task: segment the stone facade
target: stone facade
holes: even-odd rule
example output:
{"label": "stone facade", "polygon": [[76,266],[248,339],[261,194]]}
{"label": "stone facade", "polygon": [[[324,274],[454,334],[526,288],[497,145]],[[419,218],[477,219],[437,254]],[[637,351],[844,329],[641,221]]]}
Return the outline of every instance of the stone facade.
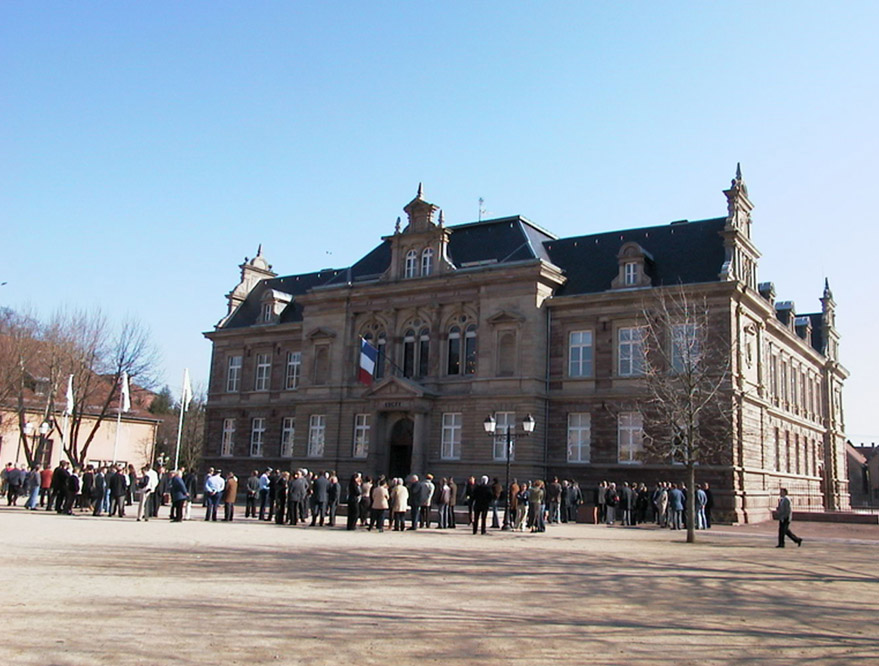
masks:
{"label": "stone facade", "polygon": [[[646,297],[681,285],[710,304],[710,330],[730,342],[732,377],[721,398],[733,405],[733,420],[724,437],[729,462],[699,467],[698,479],[711,482],[720,514],[729,521],[748,522],[768,519],[780,484],[789,488],[799,508],[848,508],[841,397],[846,371],[839,365],[833,296],[825,284],[821,312],[798,316],[792,303],[776,303],[773,286],[757,282],[758,251],[750,240],[752,206],[739,171],[726,193],[728,212],[724,218],[560,239],[520,216],[447,227],[440,211],[419,193],[404,209],[409,220],[357,263],[344,269],[278,277],[260,254],[241,265],[241,283],[228,294],[228,314],[207,336],[213,344],[207,417],[207,462],[245,474],[252,468],[297,467],[400,476],[413,472],[465,478],[473,473],[504,477],[506,445],[485,435],[482,422],[488,414],[517,428],[511,463],[512,477],[534,479],[553,475],[575,479],[588,489],[603,479],[623,481],[683,480],[682,467],[644,459],[639,449],[644,380],[631,366],[629,334],[638,327]],[[361,337],[379,349],[379,369],[372,385],[358,383]],[[518,425],[528,413],[537,421],[533,435],[525,437]]]}

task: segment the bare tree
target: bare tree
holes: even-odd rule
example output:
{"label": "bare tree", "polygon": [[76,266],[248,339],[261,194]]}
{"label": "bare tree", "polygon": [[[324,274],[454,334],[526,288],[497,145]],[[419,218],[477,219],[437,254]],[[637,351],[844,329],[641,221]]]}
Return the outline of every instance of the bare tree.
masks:
{"label": "bare tree", "polygon": [[32,447],[28,440],[27,427],[27,392],[36,388],[33,374],[33,370],[40,351],[39,340],[41,325],[35,316],[28,312],[16,312],[4,309],[0,333],[0,382],[0,404],[9,404],[14,400],[17,419],[19,444],[29,464],[33,464],[34,459]]}
{"label": "bare tree", "polygon": [[[181,436],[180,463],[188,469],[197,469],[201,463],[204,449],[206,391],[203,385],[194,387],[193,392],[193,397],[184,416]],[[176,408],[180,410],[180,405]]]}
{"label": "bare tree", "polygon": [[646,324],[644,340],[644,372],[649,404],[644,413],[646,438],[645,451],[648,457],[685,465],[687,480],[687,542],[695,542],[695,474],[697,466],[724,462],[730,451],[731,433],[730,429],[733,407],[730,379],[732,347],[723,309],[711,309],[708,298],[679,286],[656,290],[654,299],[643,306],[643,317]]}
{"label": "bare tree", "polygon": [[123,372],[145,389],[155,385],[155,374],[158,363],[158,356],[146,326],[134,319],[126,319],[115,334],[110,331],[106,318],[100,311],[87,312],[83,311],[73,314],[70,324],[75,336],[68,368],[73,376],[75,401],[71,416],[70,435],[64,446],[65,455],[76,465],[85,464],[90,446],[104,420],[113,415],[113,404],[120,410],[121,382]]}

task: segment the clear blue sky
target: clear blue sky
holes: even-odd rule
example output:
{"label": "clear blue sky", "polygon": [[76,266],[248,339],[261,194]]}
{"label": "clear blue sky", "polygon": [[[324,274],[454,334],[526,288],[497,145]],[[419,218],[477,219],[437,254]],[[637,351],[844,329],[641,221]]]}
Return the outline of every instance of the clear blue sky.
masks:
{"label": "clear blue sky", "polygon": [[163,355],[166,381],[177,391],[184,366],[205,381],[211,345],[201,337],[225,312],[224,294],[238,282],[238,264],[262,242],[265,255],[282,275],[348,265],[377,244],[423,180],[427,198],[443,207],[448,225],[475,220],[479,196],[492,216],[521,214],[562,236],[724,215],[724,190],[740,160],[755,208],[754,237],[762,253],[760,280],[774,280],[780,299],[796,301],[799,312],[815,311],[827,275],[837,300],[843,362],[852,372],[846,395],[847,427],[853,441],[879,441],[875,410],[879,355],[876,351],[875,248],[879,247],[876,212],[879,99],[879,2],[610,3],[606,2],[148,2],[0,2],[0,228],[3,232],[0,302],[17,307],[28,303],[46,314],[61,304],[99,306],[116,319],[133,312],[149,324]]}

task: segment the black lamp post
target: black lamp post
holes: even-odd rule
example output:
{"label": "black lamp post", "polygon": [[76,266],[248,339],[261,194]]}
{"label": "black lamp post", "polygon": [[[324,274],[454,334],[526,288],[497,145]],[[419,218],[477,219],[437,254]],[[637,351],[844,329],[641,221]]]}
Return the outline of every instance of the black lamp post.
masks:
{"label": "black lamp post", "polygon": [[[512,446],[516,439],[516,435],[513,432],[515,426],[511,424],[506,427],[506,431],[504,436],[506,449],[505,492],[505,509],[502,530],[507,531],[511,530],[510,513],[510,463]],[[497,441],[501,436],[496,435],[496,430],[497,424],[495,418],[490,414],[483,422],[485,431]],[[530,413],[523,420],[521,425],[525,435],[528,436],[533,432],[536,422]]]}

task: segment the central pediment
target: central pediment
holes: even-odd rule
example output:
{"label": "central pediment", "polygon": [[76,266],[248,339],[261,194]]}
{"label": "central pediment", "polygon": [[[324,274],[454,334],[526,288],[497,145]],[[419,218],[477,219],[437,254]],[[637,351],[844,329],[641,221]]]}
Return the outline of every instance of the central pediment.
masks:
{"label": "central pediment", "polygon": [[436,397],[434,393],[429,391],[422,385],[410,379],[392,376],[383,379],[369,387],[364,393],[363,397],[383,400],[388,399],[396,399],[403,400],[412,399],[431,398]]}

